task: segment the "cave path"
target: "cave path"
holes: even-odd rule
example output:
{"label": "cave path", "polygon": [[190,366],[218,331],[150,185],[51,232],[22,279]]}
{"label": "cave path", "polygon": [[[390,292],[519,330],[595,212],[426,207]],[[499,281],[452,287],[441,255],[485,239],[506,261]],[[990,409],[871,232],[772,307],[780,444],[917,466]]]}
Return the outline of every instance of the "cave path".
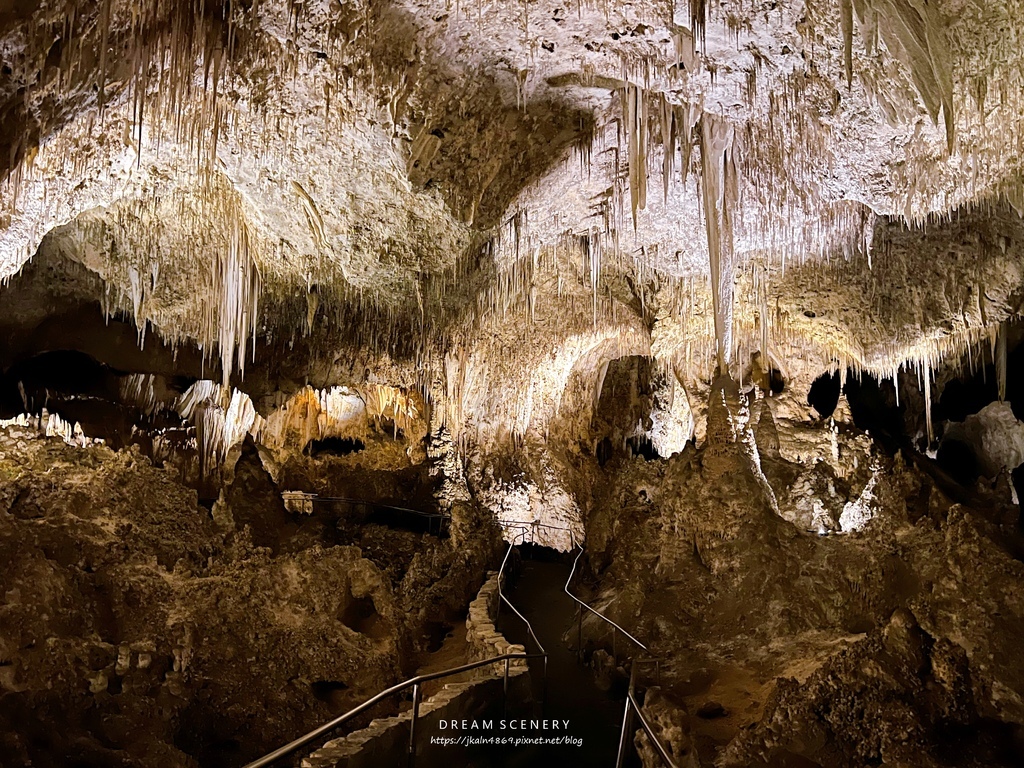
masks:
{"label": "cave path", "polygon": [[[576,605],[563,589],[571,570],[571,563],[563,556],[557,556],[550,549],[522,547],[524,555],[532,550],[535,559],[524,557],[519,578],[506,589],[506,595],[528,621],[548,654],[547,696],[544,708],[540,706],[543,690],[540,662],[531,666],[535,695],[534,717],[571,721],[565,733],[582,740],[582,746],[546,746],[533,749],[495,750],[471,760],[474,768],[518,768],[522,766],[552,765],[610,767],[615,765],[625,700],[597,687],[592,670],[578,662],[576,653],[565,644],[564,638],[568,630],[575,632],[577,618]],[[535,650],[522,621],[503,605],[498,628],[510,642],[523,644],[529,651]],[[510,718],[515,709],[510,707]]]}

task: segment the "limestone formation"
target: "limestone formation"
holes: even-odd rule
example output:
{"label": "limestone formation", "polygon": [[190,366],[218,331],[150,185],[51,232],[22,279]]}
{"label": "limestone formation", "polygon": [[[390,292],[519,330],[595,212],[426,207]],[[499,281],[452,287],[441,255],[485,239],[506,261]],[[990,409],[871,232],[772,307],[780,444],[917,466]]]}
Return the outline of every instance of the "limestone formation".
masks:
{"label": "limestone formation", "polygon": [[[656,657],[660,678],[634,676],[641,705],[680,766],[1010,766],[1024,762],[1024,668],[1017,645],[1024,628],[1024,323],[1024,7],[1020,0],[774,0],[767,2],[344,0],[19,0],[0,4],[0,746],[3,765],[240,766],[406,676],[500,647],[461,640],[473,601],[507,545],[579,553],[577,593],[641,642],[625,643],[597,613],[556,631],[622,707],[625,678]],[[398,698],[349,726],[410,720]],[[646,733],[622,740],[646,767],[661,759]],[[447,704],[472,712],[476,694],[460,687]]]}

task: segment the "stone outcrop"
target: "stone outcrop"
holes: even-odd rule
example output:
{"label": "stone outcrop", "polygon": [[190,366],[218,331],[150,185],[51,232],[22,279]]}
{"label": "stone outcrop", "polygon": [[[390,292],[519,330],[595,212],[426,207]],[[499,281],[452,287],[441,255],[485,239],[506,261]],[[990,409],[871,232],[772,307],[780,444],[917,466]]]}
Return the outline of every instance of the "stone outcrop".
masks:
{"label": "stone outcrop", "polygon": [[[953,503],[944,493],[945,484],[898,456],[875,455],[871,469],[842,480],[826,462],[796,465],[780,457],[762,460],[765,480],[779,489],[779,506],[793,505],[799,496],[821,500],[829,483],[843,504],[862,504],[871,511],[852,532],[825,535],[789,521],[774,510],[748,443],[750,426],[723,427],[737,400],[727,392],[709,411],[708,446],[655,464],[638,460],[614,467],[615,483],[596,492],[588,525],[588,561],[600,584],[591,597],[616,621],[632,629],[663,661],[663,689],[683,707],[666,722],[690,723],[688,736],[702,760],[720,761],[729,753],[732,765],[788,765],[805,759],[822,766],[863,765],[868,755],[823,751],[823,737],[809,735],[775,753],[765,745],[772,718],[784,717],[807,692],[807,677],[839,658],[856,658],[866,665],[890,663],[872,639],[896,617],[888,635],[908,632],[946,658],[956,657],[955,708],[985,733],[977,748],[997,764],[1012,764],[1013,739],[1008,737],[1020,722],[1024,696],[1019,659],[1009,649],[1024,621],[1017,511],[993,492],[967,506]],[[917,709],[906,713],[921,742],[931,741],[935,765],[952,765],[940,744],[946,715]],[[866,707],[884,721],[889,704],[874,702],[861,684],[850,681],[843,694],[857,712]],[[925,677],[890,679],[891,694],[915,699],[914,686],[937,687]],[[860,720],[845,725],[849,751],[858,731],[885,732]],[[911,758],[888,745],[884,759],[900,766]],[[693,716],[713,701],[726,711],[719,717]],[[719,751],[741,733],[744,752]],[[915,670],[934,664],[926,654],[906,663]],[[608,642],[596,627],[585,626],[593,644]],[[795,688],[772,710],[773,695],[790,685]],[[783,723],[778,734],[797,728]]]}
{"label": "stone outcrop", "polygon": [[[239,527],[221,527],[173,473],[156,467],[136,451],[115,452],[103,446],[76,448],[24,428],[0,429],[0,663],[0,742],[12,764],[61,765],[69,759],[143,766],[238,762],[264,754],[407,675],[431,625],[458,611],[462,592],[472,588],[475,558],[466,550],[457,563],[443,545],[395,582],[356,548],[278,529],[274,550],[253,545],[252,523],[235,516]],[[428,584],[450,590],[436,572],[447,572],[461,587],[451,592],[454,608],[425,596]],[[266,526],[271,509],[256,510],[259,495],[248,495],[246,509]],[[427,604],[430,609],[410,613],[407,606]],[[57,719],[65,725],[55,732],[49,724]],[[280,506],[280,494],[264,501]],[[248,483],[238,471],[234,482]]]}
{"label": "stone outcrop", "polygon": [[[529,695],[528,664],[526,660],[511,660],[508,667],[509,685],[505,690],[504,661],[469,673],[472,679],[462,682],[446,683],[442,689],[419,703],[417,725],[420,741],[415,746],[418,753],[445,754],[443,749],[432,749],[426,734],[437,735],[439,720],[469,720],[507,695],[516,699]],[[302,768],[363,768],[396,761],[404,749],[410,748],[409,741],[412,713],[410,709],[396,716],[375,719],[367,727],[341,738],[330,741],[302,761]],[[497,572],[491,572],[469,609],[466,625],[467,640],[470,652],[467,662],[478,661],[506,654],[525,653],[523,646],[508,643],[495,627],[494,619],[499,597],[499,581]]]}

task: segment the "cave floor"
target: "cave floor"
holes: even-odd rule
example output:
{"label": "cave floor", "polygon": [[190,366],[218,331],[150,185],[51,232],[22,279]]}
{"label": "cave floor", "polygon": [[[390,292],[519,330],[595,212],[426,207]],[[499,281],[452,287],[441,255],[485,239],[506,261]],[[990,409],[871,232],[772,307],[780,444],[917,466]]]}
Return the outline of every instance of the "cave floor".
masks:
{"label": "cave floor", "polygon": [[[598,686],[591,669],[579,663],[576,654],[564,641],[576,625],[575,603],[564,593],[564,585],[571,571],[568,563],[524,559],[519,577],[507,592],[509,598],[528,621],[548,653],[547,692],[543,707],[536,705],[536,716],[570,721],[567,734],[582,740],[582,746],[546,747],[536,753],[521,748],[500,755],[495,751],[492,762],[473,762],[481,768],[537,765],[542,760],[551,764],[561,760],[575,766],[614,766],[621,726],[624,698]],[[531,651],[534,647],[522,622],[503,607],[498,629],[512,642],[524,644]],[[534,695],[538,702],[544,699],[543,678],[538,665],[531,668],[534,679]]]}

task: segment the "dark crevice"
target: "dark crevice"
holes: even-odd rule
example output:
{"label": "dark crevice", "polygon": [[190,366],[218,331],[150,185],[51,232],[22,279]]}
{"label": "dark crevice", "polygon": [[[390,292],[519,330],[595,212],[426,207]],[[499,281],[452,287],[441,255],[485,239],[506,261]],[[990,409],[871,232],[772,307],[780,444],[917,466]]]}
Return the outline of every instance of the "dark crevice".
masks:
{"label": "dark crevice", "polygon": [[952,478],[962,485],[969,488],[975,484],[980,476],[980,469],[978,460],[974,450],[968,443],[955,439],[950,439],[942,442],[937,452],[936,459],[937,464]]}
{"label": "dark crevice", "polygon": [[895,450],[904,442],[905,432],[903,413],[903,406],[897,404],[896,390],[892,381],[887,379],[880,381],[870,374],[855,375],[852,371],[848,373],[844,390],[854,423],[859,429],[870,432],[883,447],[890,452]]}
{"label": "dark crevice", "polygon": [[339,694],[347,690],[349,686],[343,682],[335,681],[320,680],[312,682],[310,686],[312,695],[319,701],[330,704],[334,704],[339,697]]}
{"label": "dark crevice", "polygon": [[312,440],[306,445],[304,453],[312,457],[327,455],[343,456],[365,450],[365,443],[357,438],[349,438],[329,437],[321,440]]}
{"label": "dark crevice", "polygon": [[807,401],[822,418],[829,418],[834,412],[837,406],[841,392],[841,382],[837,372],[823,374],[813,381],[808,394]]}
{"label": "dark crevice", "polygon": [[652,441],[645,435],[629,437],[626,441],[633,457],[640,457],[647,461],[657,460],[662,458],[654,446]]}

